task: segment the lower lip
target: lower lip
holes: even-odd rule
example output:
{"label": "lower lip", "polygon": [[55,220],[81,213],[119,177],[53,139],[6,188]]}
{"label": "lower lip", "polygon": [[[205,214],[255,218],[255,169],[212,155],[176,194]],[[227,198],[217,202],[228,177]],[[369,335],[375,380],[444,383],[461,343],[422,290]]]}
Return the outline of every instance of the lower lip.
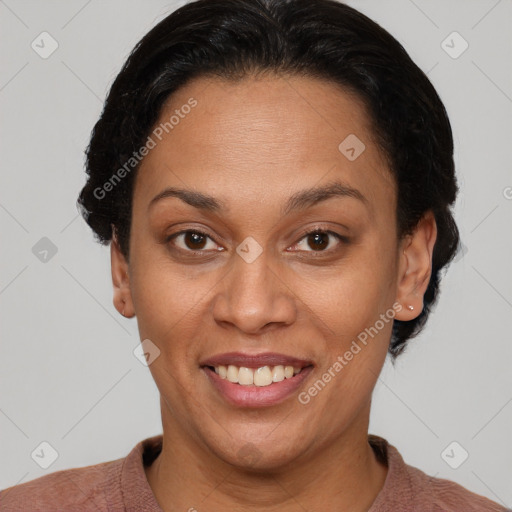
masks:
{"label": "lower lip", "polygon": [[208,367],[201,368],[206,374],[210,381],[225,399],[232,404],[241,407],[263,407],[275,405],[287,399],[290,395],[294,394],[313,369],[313,366],[309,366],[302,369],[300,373],[282,381],[273,383],[267,386],[243,385],[231,382],[222,378],[216,373]]}

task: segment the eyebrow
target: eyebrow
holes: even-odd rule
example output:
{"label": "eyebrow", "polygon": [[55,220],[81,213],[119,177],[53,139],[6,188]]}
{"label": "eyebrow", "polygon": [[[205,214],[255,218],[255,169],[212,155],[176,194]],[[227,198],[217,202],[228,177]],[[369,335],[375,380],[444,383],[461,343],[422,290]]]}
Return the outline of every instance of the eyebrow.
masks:
{"label": "eyebrow", "polygon": [[368,207],[369,203],[365,196],[357,189],[343,182],[336,181],[327,184],[321,187],[315,187],[298,192],[290,197],[282,211],[283,216],[291,213],[292,211],[303,210],[333,197],[348,197],[356,199],[362,202]]}
{"label": "eyebrow", "polygon": [[179,198],[184,202],[196,208],[201,210],[215,212],[221,210],[223,206],[223,204],[213,197],[202,193],[190,190],[171,187],[165,189],[155,196],[150,202],[148,206],[148,211],[159,201],[166,198],[173,197]]}
{"label": "eyebrow", "polygon": [[[283,216],[287,215],[294,211],[300,211],[333,197],[348,197],[356,199],[369,206],[367,198],[357,189],[343,182],[335,181],[321,187],[315,187],[303,190],[296,193],[291,196],[286,203],[281,212]],[[148,206],[148,212],[154,204],[163,199],[171,197],[178,198],[191,206],[204,211],[213,212],[220,212],[224,207],[224,203],[209,195],[195,191],[172,187],[165,189],[155,196],[150,202]]]}

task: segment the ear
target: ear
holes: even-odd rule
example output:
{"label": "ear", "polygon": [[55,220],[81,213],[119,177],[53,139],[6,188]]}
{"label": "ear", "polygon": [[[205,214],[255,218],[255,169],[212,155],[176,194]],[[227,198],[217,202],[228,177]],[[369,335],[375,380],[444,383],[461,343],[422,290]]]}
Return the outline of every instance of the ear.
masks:
{"label": "ear", "polygon": [[437,234],[437,227],[433,212],[429,210],[420,220],[413,233],[405,238],[400,244],[399,255],[399,266],[397,284],[397,300],[403,307],[395,316],[396,320],[408,321],[418,317],[423,309],[423,297],[428,286],[432,271],[432,256]]}
{"label": "ear", "polygon": [[110,247],[111,251],[111,268],[113,287],[113,304],[120,314],[128,318],[135,316],[135,312],[131,295],[130,283],[128,274],[129,268],[128,264],[120,248],[116,231],[113,227],[113,235]]}

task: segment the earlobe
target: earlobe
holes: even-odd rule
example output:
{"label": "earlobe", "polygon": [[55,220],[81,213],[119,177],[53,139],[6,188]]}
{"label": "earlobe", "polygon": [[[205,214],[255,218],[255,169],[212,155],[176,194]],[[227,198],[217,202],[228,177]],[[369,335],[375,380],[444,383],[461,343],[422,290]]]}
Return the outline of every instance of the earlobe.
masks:
{"label": "earlobe", "polygon": [[116,231],[113,229],[113,237],[110,245],[111,253],[111,270],[113,286],[113,304],[120,314],[128,318],[132,318],[135,314],[131,294],[130,283],[128,271],[128,264],[120,248]]}
{"label": "earlobe", "polygon": [[419,221],[413,233],[405,238],[400,246],[397,286],[397,301],[404,306],[394,317],[398,320],[409,321],[420,315],[423,309],[423,298],[428,286],[432,272],[432,261],[433,251],[437,235],[437,228],[433,211],[428,211]]}

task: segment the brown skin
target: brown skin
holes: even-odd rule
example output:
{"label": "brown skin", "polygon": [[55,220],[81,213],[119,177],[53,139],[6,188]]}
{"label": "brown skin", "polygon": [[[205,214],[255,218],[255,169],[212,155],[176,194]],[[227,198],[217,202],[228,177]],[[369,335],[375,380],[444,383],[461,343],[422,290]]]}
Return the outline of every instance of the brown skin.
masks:
{"label": "brown skin", "polygon": [[[398,241],[396,227],[396,186],[382,153],[373,140],[367,114],[360,101],[336,85],[311,78],[269,75],[232,83],[204,77],[192,81],[171,97],[160,120],[165,120],[193,96],[199,103],[145,158],[137,176],[134,195],[129,264],[122,255],[115,239],[111,246],[114,306],[127,317],[137,316],[141,340],[149,338],[162,352],[149,368],[160,391],[164,440],[162,453],[146,471],[151,488],[164,511],[177,510],[297,511],[322,509],[367,511],[384,484],[388,469],[377,461],[367,439],[372,391],[386,358],[391,332],[391,321],[305,406],[293,395],[278,405],[257,409],[238,408],[227,403],[209,382],[198,363],[216,354],[233,351],[250,353],[277,352],[313,361],[315,368],[298,391],[306,391],[350,346],[353,340],[397,302],[404,306],[395,318],[408,321],[419,314],[430,275],[437,226],[429,211],[412,235]],[[280,209],[291,195],[306,188],[322,186],[335,180],[344,181],[367,197],[368,205],[353,197],[332,197],[306,209],[281,216]],[[203,212],[175,197],[162,199],[148,211],[150,199],[169,186],[191,189],[213,196],[227,206],[217,213]],[[352,163],[338,150],[339,143],[353,132],[366,144],[366,150]],[[238,245],[251,235],[265,251],[250,265],[235,252]],[[318,241],[302,233],[318,227],[349,237],[348,245],[330,236],[328,247],[316,251]],[[166,243],[165,237],[186,229],[206,231],[210,238],[197,241],[181,236]],[[249,442],[255,455],[252,459],[240,457]],[[190,256],[192,250],[203,250],[204,255]]]}

